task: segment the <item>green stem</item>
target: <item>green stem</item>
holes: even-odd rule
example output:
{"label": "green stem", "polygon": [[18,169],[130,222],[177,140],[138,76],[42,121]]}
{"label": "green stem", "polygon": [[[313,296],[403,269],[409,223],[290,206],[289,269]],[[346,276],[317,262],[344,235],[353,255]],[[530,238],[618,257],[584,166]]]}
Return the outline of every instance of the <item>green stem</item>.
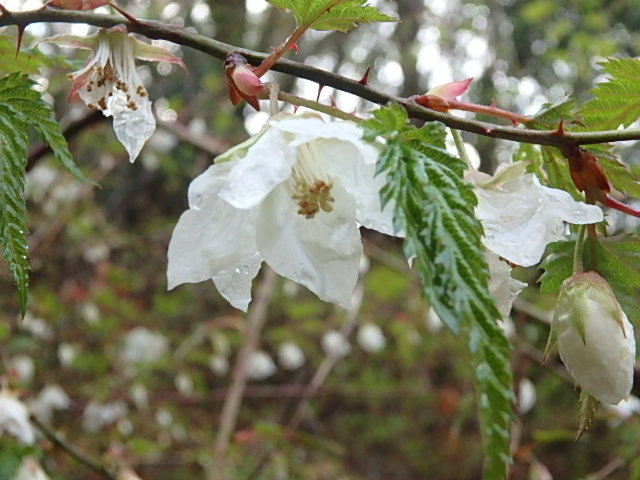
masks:
{"label": "green stem", "polygon": [[580,273],[584,271],[583,258],[583,252],[587,229],[585,224],[578,226],[578,230],[576,242],[576,246],[574,251],[573,260],[573,273]]}
{"label": "green stem", "polygon": [[466,150],[462,136],[459,130],[455,129],[449,129],[453,137],[456,148],[461,159],[465,161],[465,162],[469,168],[473,168],[471,161]]}
{"label": "green stem", "polygon": [[[343,111],[337,108],[322,104],[321,103],[284,92],[278,92],[278,99],[291,104],[305,107],[343,120],[347,120],[355,122],[361,122],[362,119],[352,114]],[[268,98],[268,95],[259,93],[258,98]]]}

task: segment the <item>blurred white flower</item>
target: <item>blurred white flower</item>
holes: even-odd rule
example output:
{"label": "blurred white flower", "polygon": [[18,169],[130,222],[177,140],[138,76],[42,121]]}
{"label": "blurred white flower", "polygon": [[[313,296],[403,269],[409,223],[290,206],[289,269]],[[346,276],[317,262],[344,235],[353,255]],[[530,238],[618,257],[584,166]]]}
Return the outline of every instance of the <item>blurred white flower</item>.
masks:
{"label": "blurred white flower", "polygon": [[52,339],[54,335],[54,331],[44,319],[33,316],[28,310],[22,320],[18,324],[19,328],[28,332],[36,338],[38,339],[47,341]]}
{"label": "blurred white flower", "polygon": [[443,325],[442,321],[438,315],[433,308],[434,307],[429,307],[429,308],[425,317],[425,324],[428,330],[433,333],[440,332],[438,331],[442,330]]}
{"label": "blurred white flower", "polygon": [[374,323],[368,322],[361,325],[358,330],[356,340],[362,349],[370,353],[374,353],[382,351],[386,345],[386,339],[380,327]]}
{"label": "blurred white flower", "polygon": [[36,398],[28,402],[29,408],[32,414],[40,420],[48,423],[50,420],[52,415],[55,410],[67,410],[71,404],[71,400],[64,390],[58,385],[53,384],[46,386],[41,390]]}
{"label": "blurred white flower", "polygon": [[335,330],[328,330],[323,336],[321,341],[322,347],[326,355],[330,356],[341,357],[348,355],[351,351],[351,346],[347,339],[339,332]]}
{"label": "blurred white flower", "polygon": [[96,304],[90,301],[80,304],[80,314],[85,321],[90,325],[95,325],[99,322],[100,318],[100,312]]}
{"label": "blurred white flower", "polygon": [[173,416],[170,411],[165,408],[161,408],[155,413],[155,418],[158,425],[164,428],[167,428],[171,426],[173,422]]}
{"label": "blurred white flower", "polygon": [[124,468],[119,471],[118,475],[117,480],[142,480],[132,469],[128,468]]}
{"label": "blurred white flower", "polygon": [[228,372],[229,368],[229,362],[227,357],[223,355],[217,354],[213,354],[209,359],[209,366],[214,373],[219,376],[223,376]]}
{"label": "blurred white flower", "polygon": [[96,432],[108,425],[117,421],[125,416],[128,412],[128,408],[125,402],[121,401],[117,401],[110,403],[102,403],[90,401],[85,408],[83,415],[82,424],[85,431],[90,432]]}
{"label": "blurred white flower", "polygon": [[168,341],[162,334],[151,331],[145,327],[135,327],[125,335],[124,342],[121,353],[121,357],[125,363],[137,363],[139,364],[152,362],[157,360],[167,352],[169,346]]}
{"label": "blurred white flower", "polygon": [[13,377],[20,382],[25,383],[30,382],[33,377],[35,369],[34,361],[30,356],[23,354],[18,354],[11,358],[10,365],[11,372]]}
{"label": "blurred white flower", "polygon": [[29,411],[26,405],[22,402],[10,391],[4,389],[0,391],[0,435],[6,432],[14,436],[23,444],[33,444],[35,440],[35,435],[32,427],[29,421]]}
{"label": "blurred white flower", "polygon": [[184,372],[179,372],[176,376],[174,382],[176,388],[181,395],[186,396],[193,394],[194,388],[194,384],[192,379],[190,375]]}
{"label": "blurred white flower", "polygon": [[290,341],[279,344],[278,351],[278,363],[286,370],[295,370],[301,367],[305,362],[305,355],[301,348],[296,344]]}
{"label": "blurred white flower", "polygon": [[148,390],[146,386],[139,382],[135,382],[129,389],[129,397],[133,402],[136,407],[140,410],[146,410],[149,405]]}
{"label": "blurred white flower", "polygon": [[531,410],[537,401],[537,397],[536,390],[535,386],[531,380],[527,378],[522,378],[519,383],[518,388],[518,411],[523,414]]}
{"label": "blurred white flower", "polygon": [[273,375],[276,371],[276,366],[269,354],[261,350],[259,350],[252,353],[247,362],[247,377],[252,380],[263,380]]}
{"label": "blurred white flower", "polygon": [[78,353],[78,346],[73,344],[67,343],[61,343],[58,347],[57,355],[60,362],[63,366],[70,366],[76,357]]}
{"label": "blurred white flower", "polygon": [[35,458],[28,456],[24,457],[20,466],[11,480],[50,480],[50,477],[46,475],[39,463]]}
{"label": "blurred white flower", "polygon": [[476,184],[475,193],[479,201],[475,211],[484,228],[483,244],[491,251],[515,264],[523,266],[532,266],[539,262],[548,243],[564,239],[564,222],[576,224],[591,224],[603,221],[603,212],[599,207],[575,201],[567,191],[542,186],[535,175],[525,172],[527,165],[524,161],[499,167],[493,177],[476,171],[468,173],[467,178]]}
{"label": "blurred white flower", "polygon": [[279,274],[305,286],[323,300],[349,308],[357,278],[362,255],[362,246],[359,229],[360,225],[393,235],[392,204],[382,211],[378,192],[385,182],[384,176],[374,174],[379,150],[375,146],[362,140],[362,129],[354,123],[343,121],[326,123],[314,115],[280,115],[270,118],[268,125],[256,135],[217,158],[216,163],[193,181],[189,188],[189,210],[183,213],[172,235],[168,253],[168,285],[170,289],[180,284],[213,280],[219,292],[235,307],[246,311],[251,298],[251,284],[264,260]]}

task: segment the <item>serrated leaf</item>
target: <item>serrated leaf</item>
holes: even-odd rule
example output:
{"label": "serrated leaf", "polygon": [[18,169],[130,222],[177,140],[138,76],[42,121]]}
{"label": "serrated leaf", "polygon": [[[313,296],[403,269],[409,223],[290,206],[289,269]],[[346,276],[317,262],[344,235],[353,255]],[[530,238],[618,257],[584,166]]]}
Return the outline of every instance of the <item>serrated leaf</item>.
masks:
{"label": "serrated leaf", "polygon": [[575,248],[575,241],[562,241],[550,243],[547,247],[548,254],[540,265],[544,272],[539,279],[541,293],[550,293],[559,289],[565,279],[572,275],[573,271],[573,256]]}
{"label": "serrated leaf", "polygon": [[67,63],[63,56],[51,57],[40,52],[37,48],[31,49],[22,49],[16,56],[16,37],[5,35],[0,35],[0,74],[6,74],[18,71],[27,74],[36,74],[43,67],[51,67],[56,65],[67,66]]}
{"label": "serrated leaf", "polygon": [[527,124],[527,127],[536,130],[552,130],[558,128],[561,123],[566,127],[574,115],[575,102],[572,100],[566,100],[566,101],[553,105],[545,104],[540,111],[533,117],[533,121]]}
{"label": "serrated leaf", "polygon": [[640,198],[640,180],[631,171],[628,166],[612,156],[608,155],[599,155],[598,160],[613,187],[620,191],[636,198]]}
{"label": "serrated leaf", "polygon": [[588,253],[588,265],[599,273],[613,286],[617,285],[620,289],[628,294],[634,294],[640,291],[640,239],[632,235],[626,234],[604,238],[590,239],[589,249],[585,248]]}
{"label": "serrated leaf", "polygon": [[601,64],[604,70],[610,77],[608,81],[598,84],[592,91],[594,98],[585,104],[579,111],[581,120],[589,130],[605,130],[616,129],[621,125],[627,127],[638,119],[640,115],[640,61],[635,58],[611,58]]}
{"label": "serrated leaf", "polygon": [[357,23],[364,23],[397,21],[397,19],[384,14],[379,11],[374,7],[365,5],[366,0],[267,0],[272,4],[277,7],[291,11],[298,26],[319,30],[336,30],[345,32],[354,28]]}
{"label": "serrated leaf", "polygon": [[369,138],[383,136],[387,142],[379,160],[378,169],[386,172],[387,184],[381,193],[382,201],[395,201],[394,219],[399,229],[405,232],[405,256],[413,259],[422,281],[424,295],[446,325],[464,339],[472,360],[485,457],[485,479],[505,479],[509,461],[509,431],[513,397],[511,389],[512,376],[509,363],[510,346],[497,321],[500,316],[488,291],[488,270],[481,241],[482,229],[474,214],[476,200],[471,186],[463,180],[462,173],[466,167],[464,161],[451,155],[443,148],[445,132],[444,127],[436,123],[426,124],[420,131],[406,124],[399,128],[399,107],[393,105],[374,111],[374,118],[363,123]]}
{"label": "serrated leaf", "polygon": [[16,283],[21,311],[24,315],[26,308],[29,277],[29,264],[27,248],[26,209],[23,195],[25,184],[25,172],[29,134],[30,129],[35,129],[51,146],[55,156],[79,178],[85,178],[74,164],[59,126],[55,121],[50,107],[41,98],[39,93],[32,89],[33,82],[25,74],[15,73],[0,79],[0,246]]}

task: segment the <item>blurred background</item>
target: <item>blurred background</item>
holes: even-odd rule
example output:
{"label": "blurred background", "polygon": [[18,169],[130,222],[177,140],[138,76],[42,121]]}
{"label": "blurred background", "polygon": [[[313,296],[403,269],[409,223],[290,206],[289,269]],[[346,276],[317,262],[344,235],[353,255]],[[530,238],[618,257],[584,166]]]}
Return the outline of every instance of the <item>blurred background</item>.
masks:
{"label": "blurred background", "polygon": [[[34,143],[27,186],[33,267],[28,314],[19,321],[17,296],[6,265],[0,260],[0,375],[44,421],[85,452],[109,462],[128,462],[143,479],[174,480],[205,478],[212,466],[213,446],[236,355],[244,339],[246,319],[223,300],[210,282],[166,290],[166,250],[173,227],[187,206],[187,184],[220,154],[258,130],[268,115],[229,103],[221,62],[196,51],[160,42],[184,60],[190,71],[166,64],[139,63],[139,71],[150,91],[159,125],[136,162],[130,165],[111,128],[111,120],[91,113],[81,102],[67,103],[69,87],[65,74],[83,65],[88,53],[40,45],[42,52],[67,57],[35,77],[63,126],[80,125],[69,146],[79,166],[101,185],[99,189],[76,181]],[[249,379],[222,475],[229,480],[270,479],[348,480],[478,479],[481,475],[482,459],[470,365],[463,348],[422,301],[417,277],[404,262],[399,241],[364,231],[365,253],[354,311],[348,313],[321,302],[303,288],[283,279],[276,280],[258,350],[249,361]],[[546,103],[560,102],[568,95],[584,101],[594,81],[603,80],[597,63],[608,56],[636,56],[640,49],[640,11],[632,0],[488,0],[370,0],[384,12],[398,16],[402,22],[361,26],[350,34],[309,32],[289,58],[357,79],[372,65],[371,86],[403,96],[421,93],[440,83],[472,77],[476,79],[465,99],[532,115]],[[557,358],[540,365],[555,298],[537,293],[537,269],[516,269],[515,276],[528,283],[505,326],[512,342],[518,414],[513,427],[513,480],[640,478],[640,400],[634,397],[619,408],[602,408],[590,431],[576,443],[578,393]],[[117,3],[133,15],[188,27],[223,42],[264,52],[281,44],[293,28],[292,18],[261,0],[146,1]],[[35,450],[52,479],[100,479],[44,439]],[[464,135],[478,151],[485,172],[511,159],[514,144]],[[376,107],[348,94],[323,88],[319,100],[362,115]],[[24,44],[31,47],[39,38],[69,30],[82,36],[95,30],[84,25],[30,25]],[[7,472],[23,454],[33,451],[5,435],[0,437],[0,472]],[[312,99],[318,94],[317,84],[270,72],[284,90]],[[638,231],[638,224],[614,215],[609,218],[611,232]],[[637,170],[639,161],[634,142],[617,147],[622,159]],[[304,397],[305,388],[318,370],[331,367],[311,398]],[[2,0],[7,9],[36,9],[37,3]],[[2,30],[1,35],[16,35],[13,27]]]}

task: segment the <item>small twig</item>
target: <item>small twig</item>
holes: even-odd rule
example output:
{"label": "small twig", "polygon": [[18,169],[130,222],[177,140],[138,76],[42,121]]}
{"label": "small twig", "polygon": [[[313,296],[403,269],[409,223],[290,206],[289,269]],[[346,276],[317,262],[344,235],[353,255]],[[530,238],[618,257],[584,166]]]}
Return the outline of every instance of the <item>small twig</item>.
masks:
{"label": "small twig", "polygon": [[238,353],[232,373],[232,382],[224,402],[214,448],[213,459],[213,468],[210,476],[210,480],[223,480],[224,470],[223,465],[229,442],[230,437],[236,425],[239,410],[247,382],[247,364],[250,356],[256,349],[261,331],[266,321],[268,307],[276,284],[276,273],[264,264],[262,281],[258,289],[247,317],[247,329],[245,333],[245,340]]}
{"label": "small twig", "polygon": [[30,420],[41,432],[46,438],[59,448],[65,452],[79,463],[108,480],[117,480],[117,475],[106,468],[97,460],[89,456],[82,452],[74,446],[63,439],[47,426],[34,416],[31,416]]}
{"label": "small twig", "polygon": [[[343,120],[347,120],[355,122],[361,122],[362,119],[353,114],[347,113],[337,108],[291,94],[280,91],[278,94],[278,99],[291,104],[305,107]],[[267,94],[259,94],[258,98],[268,98]]]}
{"label": "small twig", "polygon": [[[300,399],[296,410],[287,424],[287,427],[292,430],[297,429],[303,419],[305,411],[310,400],[316,393],[322,385],[337,362],[340,358],[339,352],[328,352],[327,355],[318,367]],[[361,280],[359,280],[352,297],[352,305],[340,330],[340,334],[345,338],[349,336],[355,326],[362,303],[364,291],[364,288]]]}

